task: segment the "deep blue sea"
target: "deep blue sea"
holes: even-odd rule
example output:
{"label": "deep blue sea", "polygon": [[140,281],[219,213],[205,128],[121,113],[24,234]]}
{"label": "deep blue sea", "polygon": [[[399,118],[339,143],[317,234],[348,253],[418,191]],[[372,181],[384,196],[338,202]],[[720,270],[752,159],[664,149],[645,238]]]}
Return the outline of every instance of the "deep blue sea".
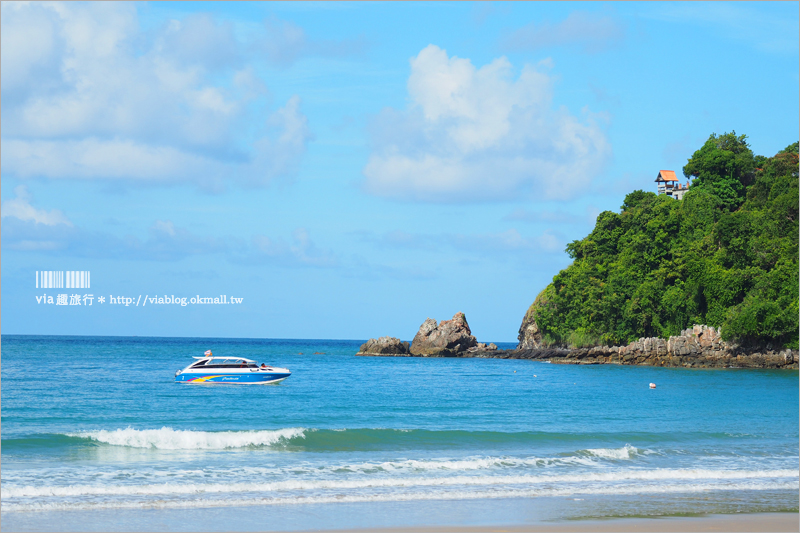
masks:
{"label": "deep blue sea", "polygon": [[[248,521],[224,524],[231,512],[262,517],[252,529],[298,529],[454,523],[456,514],[476,525],[483,520],[518,522],[595,517],[781,511],[798,510],[798,372],[794,370],[673,369],[607,365],[579,366],[517,360],[366,357],[355,356],[362,341],[186,338],[2,336],[2,519],[5,528],[18,529],[141,529],[141,516],[160,517],[152,528],[164,529],[248,529]],[[209,349],[217,356],[245,357],[292,370],[292,377],[276,385],[191,385],[174,383],[174,374]],[[502,516],[463,513],[489,501],[491,509],[507,509]]]}

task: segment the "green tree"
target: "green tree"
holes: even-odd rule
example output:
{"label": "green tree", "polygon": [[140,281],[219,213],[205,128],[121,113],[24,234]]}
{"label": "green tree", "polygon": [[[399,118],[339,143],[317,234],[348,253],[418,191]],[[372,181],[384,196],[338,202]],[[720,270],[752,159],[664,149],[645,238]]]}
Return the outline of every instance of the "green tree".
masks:
{"label": "green tree", "polygon": [[732,210],[738,207],[745,199],[744,194],[745,188],[754,180],[756,168],[756,159],[746,141],[746,135],[736,136],[735,131],[718,136],[713,133],[703,146],[694,153],[683,168],[684,176],[694,178],[692,186],[706,189],[717,196],[723,205]]}

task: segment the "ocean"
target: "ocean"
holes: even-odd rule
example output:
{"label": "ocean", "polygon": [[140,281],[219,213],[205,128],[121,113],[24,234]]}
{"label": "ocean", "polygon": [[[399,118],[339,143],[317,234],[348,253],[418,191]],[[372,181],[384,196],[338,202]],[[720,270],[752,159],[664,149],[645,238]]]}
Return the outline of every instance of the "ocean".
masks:
{"label": "ocean", "polygon": [[[500,359],[355,357],[362,341],[194,338],[2,336],[2,523],[5,530],[287,530],[428,525],[473,525],[630,516],[680,516],[711,513],[797,512],[799,483],[798,370],[690,369],[600,365],[583,366]],[[187,385],[174,383],[174,374],[209,349],[217,356],[245,357],[292,370],[292,376],[278,385]]]}

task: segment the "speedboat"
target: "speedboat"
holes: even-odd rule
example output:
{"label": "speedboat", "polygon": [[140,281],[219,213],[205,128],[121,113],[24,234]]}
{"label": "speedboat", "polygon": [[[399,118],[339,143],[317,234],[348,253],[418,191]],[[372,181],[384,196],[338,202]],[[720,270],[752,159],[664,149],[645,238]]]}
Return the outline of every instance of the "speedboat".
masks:
{"label": "speedboat", "polygon": [[209,350],[204,357],[194,357],[197,361],[181,370],[176,371],[175,381],[179,383],[206,383],[255,384],[266,384],[282,382],[292,374],[288,369],[274,367],[263,364],[259,366],[256,361],[244,358],[228,357],[214,357]]}

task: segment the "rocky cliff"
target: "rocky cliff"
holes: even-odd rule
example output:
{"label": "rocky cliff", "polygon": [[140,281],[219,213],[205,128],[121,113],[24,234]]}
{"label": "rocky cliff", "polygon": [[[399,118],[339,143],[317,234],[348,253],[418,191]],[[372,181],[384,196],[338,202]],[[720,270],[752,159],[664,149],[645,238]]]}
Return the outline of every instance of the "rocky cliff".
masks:
{"label": "rocky cliff", "polygon": [[518,333],[518,349],[538,349],[543,347],[541,331],[536,323],[535,315],[538,310],[549,305],[550,297],[550,291],[553,290],[552,285],[548,285],[536,298],[533,303],[527,311],[524,317]]}
{"label": "rocky cliff", "polygon": [[703,325],[696,325],[692,328],[682,331],[680,336],[673,336],[666,340],[658,338],[642,338],[626,346],[600,346],[591,348],[573,349],[545,348],[539,347],[527,348],[521,347],[500,355],[504,357],[547,360],[556,363],[587,364],[613,364],[659,366],[669,367],[728,368],[798,368],[798,350],[776,350],[771,346],[745,348],[722,340],[719,330]]}

